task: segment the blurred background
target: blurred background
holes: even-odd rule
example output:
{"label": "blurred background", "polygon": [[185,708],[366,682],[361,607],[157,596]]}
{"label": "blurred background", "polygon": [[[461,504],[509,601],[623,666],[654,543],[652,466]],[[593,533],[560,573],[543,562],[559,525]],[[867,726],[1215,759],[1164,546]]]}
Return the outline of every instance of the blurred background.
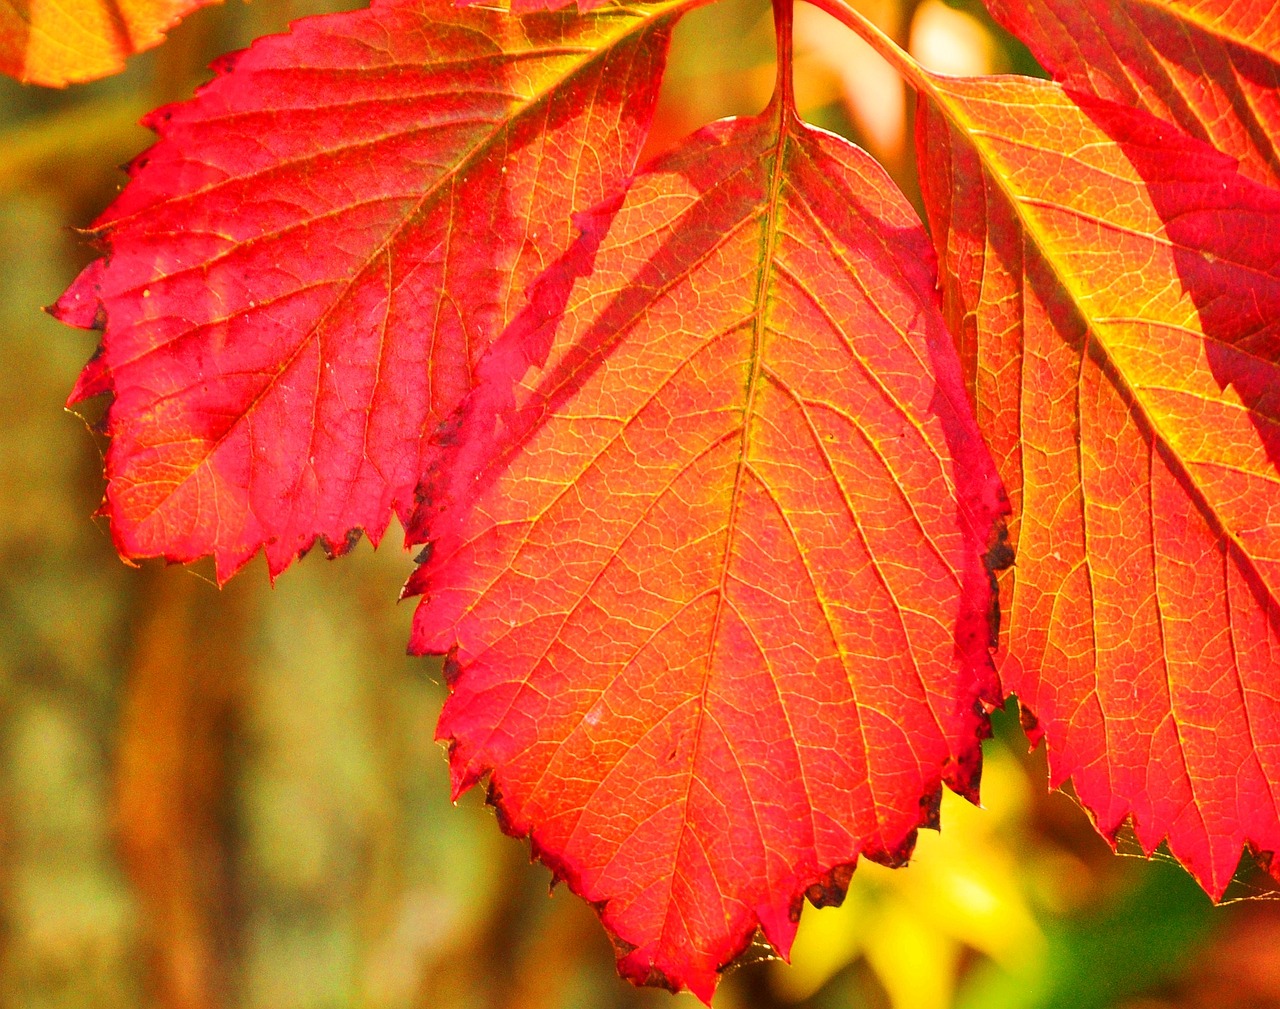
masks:
{"label": "blurred background", "polygon": [[[160,49],[133,60],[124,76],[59,93],[0,80],[0,1006],[27,1009],[511,1009],[696,1006],[691,997],[634,990],[616,978],[610,946],[590,909],[561,889],[548,897],[549,873],[528,861],[528,845],[502,836],[478,793],[450,804],[443,753],[431,738],[444,691],[436,663],[403,656],[412,606],[393,602],[412,565],[391,532],[376,554],[365,544],[339,563],[309,556],[271,587],[259,562],[218,591],[201,570],[123,565],[92,513],[101,495],[100,444],[62,404],[95,340],[41,314],[94,253],[72,229],[89,223],[124,182],[117,168],[150,143],[135,121],[152,106],[189,96],[211,58],[305,15],[339,8],[322,0],[237,1],[194,13]],[[984,778],[984,811],[947,796],[940,835],[924,832],[913,865],[898,872],[862,865],[842,909],[806,910],[790,968],[753,948],[722,984],[717,1009],[775,1006],[1010,1009],[1280,1006],[1280,904],[1251,898],[1215,910],[1186,875],[1166,859],[1115,858],[1068,795],[1046,793],[1043,755],[1028,754],[1013,711],[998,713]],[[714,117],[759,111],[772,88],[772,33],[767,0],[723,0],[688,17],[678,31],[650,154]],[[805,116],[870,148],[917,203],[907,98],[895,74],[825,15],[801,5],[797,15],[798,95]],[[932,68],[953,73],[1038,72],[1026,53],[993,26],[977,1],[865,0],[857,5]],[[1242,867],[1237,892],[1262,896],[1256,874]]]}

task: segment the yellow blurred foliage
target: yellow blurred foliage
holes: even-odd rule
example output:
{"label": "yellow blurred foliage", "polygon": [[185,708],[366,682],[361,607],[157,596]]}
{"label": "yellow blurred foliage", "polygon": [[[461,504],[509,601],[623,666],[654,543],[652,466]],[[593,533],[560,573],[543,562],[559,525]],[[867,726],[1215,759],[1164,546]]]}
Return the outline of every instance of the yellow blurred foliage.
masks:
{"label": "yellow blurred foliage", "polygon": [[1022,767],[1003,749],[991,748],[984,760],[983,789],[993,808],[979,809],[948,792],[943,795],[940,832],[921,831],[914,859],[905,869],[895,870],[864,862],[855,874],[842,907],[805,910],[789,966],[772,971],[771,982],[782,997],[794,1003],[807,999],[856,958],[865,957],[884,986],[895,1009],[944,1009],[951,1004],[957,978],[967,950],[980,952],[1003,964],[1041,956],[1043,941],[1027,891],[1026,873],[1010,843],[1029,805],[1029,785]]}

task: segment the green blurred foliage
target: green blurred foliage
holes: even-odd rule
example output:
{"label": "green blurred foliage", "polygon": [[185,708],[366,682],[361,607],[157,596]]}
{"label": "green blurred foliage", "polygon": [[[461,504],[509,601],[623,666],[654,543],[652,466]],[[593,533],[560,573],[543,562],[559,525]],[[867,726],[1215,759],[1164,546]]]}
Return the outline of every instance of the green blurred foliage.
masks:
{"label": "green blurred foliage", "polygon": [[[202,570],[123,565],[91,514],[101,493],[100,443],[61,406],[95,338],[60,326],[42,313],[94,252],[72,229],[89,223],[124,181],[117,167],[149,143],[136,119],[150,107],[189,96],[211,58],[303,15],[336,8],[323,0],[265,1],[203,9],[118,78],[57,93],[0,81],[0,672],[0,1006],[28,1009],[527,1009],[694,1006],[690,997],[630,989],[614,975],[610,947],[589,908],[561,890],[548,898],[549,873],[528,863],[528,845],[503,837],[477,792],[453,807],[433,724],[444,694],[436,663],[404,657],[411,605],[393,603],[412,563],[391,535],[376,554],[365,545],[337,564],[309,557],[270,587],[259,563],[218,592]],[[1280,918],[1271,902],[1251,901],[1215,910],[1177,866],[1114,857],[1065,795],[1046,795],[1043,757],[1027,755],[1012,712],[998,714],[981,812],[947,797],[941,834],[922,837],[916,862],[901,871],[862,866],[843,909],[807,910],[790,968],[755,948],[727,977],[717,1001],[723,1009],[772,1006],[1015,1009],[1280,1005]],[[774,72],[767,2],[726,0],[690,15],[678,33],[651,154],[715,116],[755,112],[765,102]],[[814,21],[797,69],[805,114],[879,152],[909,195],[918,198],[907,144],[910,105],[861,54]],[[867,0],[861,6],[907,44],[926,19],[965,30],[989,70],[1035,70],[1025,52],[996,30],[975,0],[948,0],[963,22],[946,21],[940,0]],[[865,110],[883,101],[901,109],[899,124],[872,122]]]}

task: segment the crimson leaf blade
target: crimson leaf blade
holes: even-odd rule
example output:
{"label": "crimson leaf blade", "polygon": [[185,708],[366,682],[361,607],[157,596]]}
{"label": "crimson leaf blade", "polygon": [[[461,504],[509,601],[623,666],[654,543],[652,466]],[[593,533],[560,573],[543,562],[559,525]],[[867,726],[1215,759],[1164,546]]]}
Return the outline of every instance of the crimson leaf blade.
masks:
{"label": "crimson leaf blade", "polygon": [[408,516],[427,440],[470,386],[473,364],[519,305],[525,286],[572,240],[570,213],[599,199],[629,172],[648,128],[671,26],[689,3],[607,8],[590,15],[510,15],[495,9],[458,10],[441,0],[382,0],[366,11],[309,19],[229,60],[194,100],[151,115],[161,141],[131,167],[131,183],[96,225],[108,255],[90,266],[56,306],[62,319],[106,326],[103,343],[72,399],[109,390],[106,514],[122,555],[187,561],[212,554],[221,581],[263,549],[273,576],[317,540],[339,553],[360,529],[379,539],[392,514]]}

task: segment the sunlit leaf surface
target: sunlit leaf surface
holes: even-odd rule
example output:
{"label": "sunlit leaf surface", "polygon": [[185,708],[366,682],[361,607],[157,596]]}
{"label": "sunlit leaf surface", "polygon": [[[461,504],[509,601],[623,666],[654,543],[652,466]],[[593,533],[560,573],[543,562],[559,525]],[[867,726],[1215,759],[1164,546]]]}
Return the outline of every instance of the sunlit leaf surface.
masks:
{"label": "sunlit leaf surface", "polygon": [[60,316],[79,325],[106,325],[101,352],[84,372],[74,399],[109,391],[106,515],[121,553],[186,561],[213,554],[222,581],[261,549],[275,574],[317,541],[340,553],[361,529],[377,541],[392,515],[411,511],[424,445],[470,385],[472,368],[494,334],[514,314],[525,287],[573,237],[570,214],[599,200],[629,171],[646,133],[672,23],[688,4],[666,3],[590,15],[534,15],[518,19],[498,10],[456,10],[442,0],[384,0],[370,10],[311,19],[232,58],[192,102],[160,109],[149,118],[162,140],[131,166],[132,182],[96,224],[109,256],[92,264],[58,304]]}
{"label": "sunlit leaf surface", "polygon": [[427,595],[416,616],[412,648],[448,654],[452,694],[440,721],[458,792],[491,771],[491,794],[508,832],[531,835],[536,853],[599,911],[619,945],[621,972],[637,981],[689,988],[704,999],[757,927],[785,954],[803,898],[837,900],[858,855],[897,865],[911,852],[916,828],[934,821],[941,782],[975,796],[980,740],[996,687],[988,662],[989,577],[983,559],[1004,503],[970,415],[932,284],[927,238],[912,212],[871,158],[837,138],[806,128],[778,101],[764,117],[710,126],[585,220],[583,241],[535,290],[530,308],[495,345],[445,450],[440,483],[429,489],[423,518],[433,551],[409,587]]}
{"label": "sunlit leaf surface", "polygon": [[0,0],[0,72],[29,83],[57,86],[97,79],[121,71],[128,56],[160,44],[168,32],[188,13],[215,0],[65,0],[56,3],[45,0]]}
{"label": "sunlit leaf surface", "polygon": [[1015,505],[1017,565],[1006,579],[1007,649],[1001,677],[1040,721],[1055,783],[1068,777],[1108,838],[1130,817],[1146,851],[1164,839],[1212,895],[1222,895],[1245,845],[1270,854],[1280,841],[1280,423],[1280,194],[1239,176],[1233,160],[1142,112],[1069,95],[1054,83],[939,79],[920,117],[927,200],[944,269],[948,309],[978,401],[979,416]]}

